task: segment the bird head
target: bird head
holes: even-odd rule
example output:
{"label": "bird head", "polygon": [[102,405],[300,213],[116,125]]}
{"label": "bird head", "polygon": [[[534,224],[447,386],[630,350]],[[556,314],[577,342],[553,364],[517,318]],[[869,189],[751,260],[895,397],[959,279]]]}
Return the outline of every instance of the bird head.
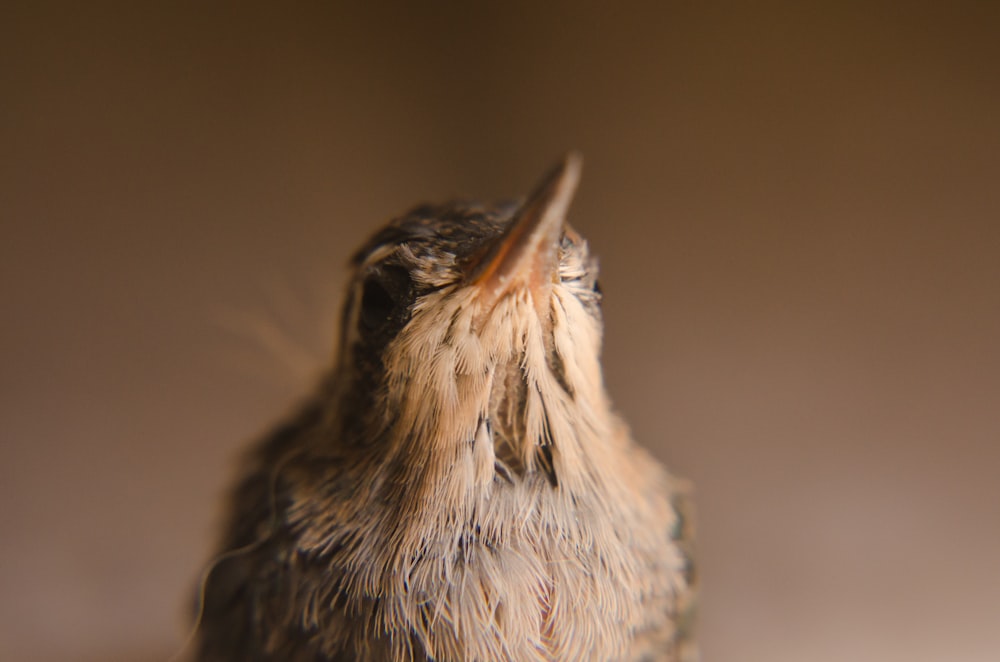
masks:
{"label": "bird head", "polygon": [[354,257],[355,272],[343,318],[340,362],[348,410],[341,418],[355,421],[349,435],[359,443],[387,443],[411,458],[463,452],[470,442],[491,440],[498,467],[515,476],[543,472],[554,484],[562,466],[580,454],[581,427],[588,437],[601,436],[608,410],[599,362],[602,328],[596,260],[591,257],[586,243],[565,221],[580,176],[581,158],[573,152],[548,173],[523,203],[488,206],[466,203],[418,207],[381,229]]}

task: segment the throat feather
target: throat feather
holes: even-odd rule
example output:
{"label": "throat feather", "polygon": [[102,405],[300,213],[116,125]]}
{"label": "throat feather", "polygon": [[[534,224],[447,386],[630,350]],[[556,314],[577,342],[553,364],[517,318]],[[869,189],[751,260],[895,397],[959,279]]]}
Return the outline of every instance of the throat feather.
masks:
{"label": "throat feather", "polygon": [[[489,407],[493,433],[494,451],[499,470],[522,477],[533,472],[543,472],[554,487],[558,484],[553,461],[553,444],[543,399],[536,387],[530,384],[522,361],[515,361],[498,366],[495,372]],[[540,425],[532,425],[530,421],[541,416]]]}

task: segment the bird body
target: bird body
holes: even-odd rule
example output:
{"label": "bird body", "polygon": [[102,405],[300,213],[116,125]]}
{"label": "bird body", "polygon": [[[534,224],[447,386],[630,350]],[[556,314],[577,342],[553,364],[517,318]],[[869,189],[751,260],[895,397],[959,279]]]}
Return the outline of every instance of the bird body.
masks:
{"label": "bird body", "polygon": [[599,359],[602,329],[595,262],[583,240],[564,220],[579,174],[579,159],[571,154],[521,206],[485,206],[463,203],[417,208],[377,233],[354,259],[356,273],[343,317],[338,364],[298,414],[250,453],[232,503],[223,556],[207,580],[197,656],[202,662],[340,660],[661,660],[672,662],[694,659],[686,628],[692,593],[689,521],[683,516],[686,488],[633,440],[605,393]]}

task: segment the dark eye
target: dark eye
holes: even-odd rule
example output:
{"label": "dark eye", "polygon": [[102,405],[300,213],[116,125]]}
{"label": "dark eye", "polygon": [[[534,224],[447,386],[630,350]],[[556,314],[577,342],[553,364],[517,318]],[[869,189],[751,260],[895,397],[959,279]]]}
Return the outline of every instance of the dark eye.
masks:
{"label": "dark eye", "polygon": [[379,267],[367,277],[363,285],[359,324],[362,331],[371,332],[379,330],[389,322],[400,318],[404,315],[409,302],[412,284],[408,273],[405,269],[395,266]]}

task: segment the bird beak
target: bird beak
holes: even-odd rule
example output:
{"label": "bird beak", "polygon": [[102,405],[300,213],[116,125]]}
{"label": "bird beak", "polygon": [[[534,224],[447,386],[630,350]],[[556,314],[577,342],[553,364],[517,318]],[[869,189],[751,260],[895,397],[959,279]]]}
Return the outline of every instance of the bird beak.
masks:
{"label": "bird beak", "polygon": [[468,271],[468,281],[480,290],[480,299],[490,306],[513,287],[527,287],[530,291],[536,307],[547,307],[552,284],[558,277],[559,247],[567,212],[577,187],[582,166],[582,156],[576,152],[569,152],[558,165],[551,170],[519,209],[503,234],[487,246],[484,255]]}

